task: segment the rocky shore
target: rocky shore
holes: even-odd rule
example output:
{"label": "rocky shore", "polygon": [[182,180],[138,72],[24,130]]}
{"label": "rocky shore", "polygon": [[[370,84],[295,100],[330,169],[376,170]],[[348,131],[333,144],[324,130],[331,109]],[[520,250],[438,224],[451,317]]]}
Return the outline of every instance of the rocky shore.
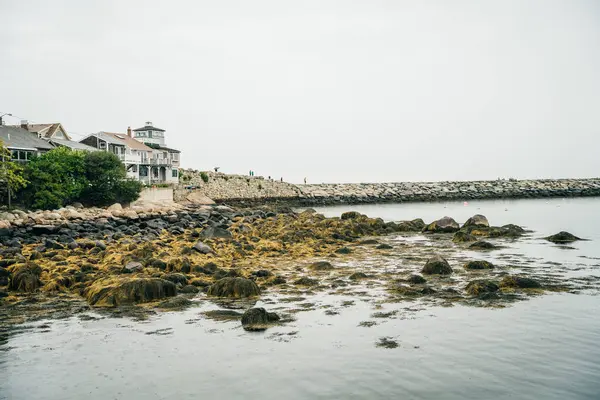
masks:
{"label": "rocky shore", "polygon": [[281,203],[292,205],[310,206],[344,204],[435,201],[487,199],[567,197],[600,196],[600,179],[510,180],[480,181],[374,183],[340,184],[319,184],[295,185],[262,177],[250,177],[209,172],[205,174],[206,183],[198,171],[184,170],[182,174],[185,178],[175,190],[175,201],[185,202],[190,195],[207,197],[219,203],[254,205],[269,203]]}
{"label": "rocky shore", "polygon": [[[186,308],[199,301],[229,302],[224,309],[212,312],[209,318],[240,319],[245,330],[263,330],[274,324],[284,324],[299,310],[311,309],[312,305],[302,303],[305,294],[319,292],[344,295],[375,301],[369,290],[383,290],[385,294],[376,303],[422,300],[436,303],[498,306],[547,291],[568,291],[577,289],[571,282],[557,278],[558,269],[527,272],[529,261],[514,255],[502,265],[495,265],[473,256],[473,252],[490,252],[531,234],[516,225],[492,227],[484,216],[476,215],[461,225],[448,216],[427,224],[421,220],[389,222],[352,212],[345,213],[339,218],[327,218],[311,210],[296,212],[286,207],[232,208],[221,205],[193,207],[122,209],[118,204],[104,210],[83,210],[71,207],[52,212],[22,214],[17,212],[10,229],[5,228],[0,239],[0,327],[57,313],[61,316],[92,309],[101,309],[143,317],[149,313]],[[580,240],[577,236],[562,232],[545,240],[549,244]],[[259,298],[277,311],[251,308]],[[231,307],[240,308],[249,314],[232,313]],[[81,218],[93,213],[95,218]]]}

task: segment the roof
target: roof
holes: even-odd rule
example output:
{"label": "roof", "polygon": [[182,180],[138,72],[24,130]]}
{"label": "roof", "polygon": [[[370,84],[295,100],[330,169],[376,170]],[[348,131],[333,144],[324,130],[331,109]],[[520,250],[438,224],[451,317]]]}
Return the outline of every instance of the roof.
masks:
{"label": "roof", "polygon": [[[60,123],[47,123],[43,124],[27,124],[27,130],[30,132],[43,135],[42,137],[49,139],[61,128],[67,138],[70,139],[64,128]],[[14,127],[21,127],[21,125],[11,125]]]}
{"label": "roof", "polygon": [[159,146],[155,149],[160,150],[164,150],[170,152],[181,153],[181,151],[179,150],[166,147],[162,146]]}
{"label": "roof", "polygon": [[37,135],[19,127],[1,125],[0,128],[0,138],[5,146],[9,148],[35,150],[35,149],[44,150],[50,150],[54,148],[54,146],[44,140],[38,138]]}
{"label": "roof", "polygon": [[50,142],[56,145],[70,148],[74,150],[93,151],[97,151],[99,150],[95,148],[81,143],[69,140],[59,139],[50,139]]}
{"label": "roof", "polygon": [[137,150],[146,151],[152,151],[152,149],[144,144],[130,137],[126,133],[121,133],[99,132],[105,137],[99,137],[104,140],[106,136],[107,137],[114,141],[110,143],[116,144],[125,145],[130,148]]}
{"label": "roof", "polygon": [[135,131],[150,131],[148,130],[156,131],[165,132],[165,130],[155,127],[148,125],[145,126],[140,128],[134,129],[132,130]]}

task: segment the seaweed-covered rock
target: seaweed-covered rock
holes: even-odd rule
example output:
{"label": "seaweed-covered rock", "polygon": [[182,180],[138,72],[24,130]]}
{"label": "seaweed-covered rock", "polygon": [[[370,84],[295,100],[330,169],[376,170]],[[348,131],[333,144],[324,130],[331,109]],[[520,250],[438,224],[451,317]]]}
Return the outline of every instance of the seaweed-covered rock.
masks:
{"label": "seaweed-covered rock", "polygon": [[183,274],[179,273],[170,273],[169,274],[165,274],[162,278],[176,284],[187,285],[188,281],[187,277]]}
{"label": "seaweed-covered rock", "polygon": [[379,244],[379,241],[375,239],[365,239],[367,240],[363,240],[358,244],[365,245],[374,245]]}
{"label": "seaweed-covered rock", "polygon": [[181,293],[190,294],[194,294],[199,292],[200,290],[198,287],[193,284],[190,284],[185,286],[181,289]]}
{"label": "seaweed-covered rock", "polygon": [[474,260],[468,262],[464,264],[463,268],[467,270],[475,270],[492,269],[494,268],[493,264],[487,261],[483,260]]}
{"label": "seaweed-covered rock", "polygon": [[331,263],[330,263],[326,261],[319,261],[311,264],[308,268],[314,271],[326,271],[333,270],[334,268]]}
{"label": "seaweed-covered rock", "polygon": [[505,288],[521,288],[525,289],[536,288],[541,288],[541,283],[531,278],[510,275],[504,277],[500,283],[500,287]]}
{"label": "seaweed-covered rock", "polygon": [[350,281],[351,280],[356,280],[367,279],[368,277],[369,276],[362,272],[356,272],[349,276]]}
{"label": "seaweed-covered rock", "polygon": [[460,228],[458,223],[451,217],[446,216],[431,223],[423,228],[423,232],[438,233],[450,233],[459,231]]}
{"label": "seaweed-covered rock", "polygon": [[453,236],[452,241],[455,243],[460,243],[473,242],[477,241],[477,237],[466,232],[461,230],[461,231],[456,232]]}
{"label": "seaweed-covered rock", "polygon": [[428,260],[424,267],[422,268],[421,273],[431,275],[433,274],[446,275],[452,274],[453,271],[449,264],[442,256],[436,255]]}
{"label": "seaweed-covered rock", "polygon": [[582,240],[582,239],[570,233],[565,231],[562,231],[558,233],[557,234],[546,237],[545,239],[551,242],[560,244],[561,243],[570,243],[575,241]]}
{"label": "seaweed-covered rock", "polygon": [[295,281],[294,282],[295,285],[304,286],[314,286],[318,285],[318,281],[317,280],[306,277],[302,277]]}
{"label": "seaweed-covered rock", "polygon": [[340,254],[348,254],[352,253],[352,249],[349,248],[345,246],[336,250],[335,253]]}
{"label": "seaweed-covered rock", "polygon": [[187,307],[191,305],[192,303],[193,302],[186,297],[182,296],[176,296],[163,301],[158,304],[159,309],[160,308],[167,309],[182,309]]}
{"label": "seaweed-covered rock", "polygon": [[380,245],[376,246],[376,249],[385,250],[393,249],[393,246],[392,246],[388,244],[382,243],[384,244],[378,244]]}
{"label": "seaweed-covered rock", "polygon": [[415,274],[411,274],[407,280],[408,282],[412,284],[422,284],[426,283],[426,279],[421,275]]}
{"label": "seaweed-covered rock", "polygon": [[429,275],[449,275],[452,273],[452,269],[446,260],[442,256],[436,255],[429,259],[421,271],[421,273]]}
{"label": "seaweed-covered rock", "polygon": [[256,308],[252,308],[248,310],[242,315],[241,322],[244,329],[248,331],[260,331],[265,330],[272,324],[280,320],[280,317],[276,313],[272,313],[268,312],[262,307],[258,307]]}
{"label": "seaweed-covered rock", "polygon": [[243,298],[256,296],[260,295],[260,290],[255,282],[249,279],[238,277],[226,277],[228,278],[223,278],[217,281],[208,288],[207,294],[210,296],[236,298]]}
{"label": "seaweed-covered rock", "polygon": [[363,215],[358,212],[354,211],[348,211],[350,212],[345,212],[341,215],[341,219],[343,220],[352,219],[357,219],[361,217],[363,217]]}
{"label": "seaweed-covered rock", "polygon": [[141,303],[157,300],[167,297],[175,296],[176,292],[176,285],[169,281],[157,278],[146,278],[122,276],[102,279],[97,280],[90,285],[86,291],[86,298],[91,305],[103,307],[112,307],[124,304]]}
{"label": "seaweed-covered rock", "polygon": [[269,277],[274,275],[271,271],[263,269],[255,271],[254,271],[250,274],[258,278],[264,278]]}
{"label": "seaweed-covered rock", "polygon": [[425,227],[426,225],[422,219],[418,218],[410,221],[401,221],[397,224],[396,229],[396,231],[401,232],[418,232],[422,231]]}
{"label": "seaweed-covered rock", "polygon": [[477,241],[468,246],[470,249],[479,250],[488,250],[495,249],[497,246],[489,242],[481,240],[482,241]]}
{"label": "seaweed-covered rock", "polygon": [[485,216],[478,214],[476,214],[468,219],[463,225],[463,227],[468,227],[472,226],[479,227],[488,227],[490,226],[488,220]]}
{"label": "seaweed-covered rock", "polygon": [[124,273],[130,273],[142,271],[143,267],[142,263],[135,261],[131,261],[126,264],[123,268],[121,272]]}
{"label": "seaweed-covered rock", "polygon": [[492,281],[488,280],[475,280],[468,283],[465,289],[467,293],[473,296],[479,296],[483,294],[495,292],[499,290],[498,284]]}
{"label": "seaweed-covered rock", "polygon": [[28,292],[33,292],[42,286],[42,282],[40,280],[42,270],[40,266],[34,263],[29,262],[24,264],[16,264],[10,268],[12,275],[9,284],[9,290]]}

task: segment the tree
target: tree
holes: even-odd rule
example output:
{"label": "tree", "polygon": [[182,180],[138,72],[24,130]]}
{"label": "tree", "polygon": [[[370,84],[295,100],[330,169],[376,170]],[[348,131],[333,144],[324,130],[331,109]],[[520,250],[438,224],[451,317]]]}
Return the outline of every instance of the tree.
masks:
{"label": "tree", "polygon": [[115,154],[107,152],[92,152],[85,155],[85,174],[89,183],[87,188],[82,194],[81,202],[85,204],[94,205],[108,205],[118,202],[128,203],[137,199],[142,188],[141,183],[133,180],[127,180],[125,167]]}
{"label": "tree", "polygon": [[2,164],[0,168],[0,182],[5,186],[8,203],[8,207],[11,208],[11,200],[13,193],[15,193],[26,186],[28,182],[23,176],[23,168],[17,163],[13,161],[11,151],[4,146],[2,141],[0,139],[0,159]]}
{"label": "tree", "polygon": [[25,169],[25,177],[30,183],[28,187],[20,193],[20,199],[26,206],[39,209],[46,209],[59,208],[79,200],[81,195],[88,185],[88,181],[85,174],[85,152],[75,151],[65,147],[59,147],[29,161]]}

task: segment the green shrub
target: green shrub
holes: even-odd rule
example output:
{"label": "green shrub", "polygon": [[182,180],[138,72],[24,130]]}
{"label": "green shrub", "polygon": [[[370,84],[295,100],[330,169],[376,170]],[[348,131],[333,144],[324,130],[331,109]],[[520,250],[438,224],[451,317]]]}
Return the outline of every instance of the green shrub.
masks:
{"label": "green shrub", "polygon": [[209,178],[206,172],[202,172],[201,171],[200,176],[204,183],[208,183],[209,179]]}
{"label": "green shrub", "polygon": [[116,202],[123,203],[130,203],[138,199],[141,191],[143,187],[142,183],[136,180],[130,179],[118,181],[115,188],[116,192]]}

